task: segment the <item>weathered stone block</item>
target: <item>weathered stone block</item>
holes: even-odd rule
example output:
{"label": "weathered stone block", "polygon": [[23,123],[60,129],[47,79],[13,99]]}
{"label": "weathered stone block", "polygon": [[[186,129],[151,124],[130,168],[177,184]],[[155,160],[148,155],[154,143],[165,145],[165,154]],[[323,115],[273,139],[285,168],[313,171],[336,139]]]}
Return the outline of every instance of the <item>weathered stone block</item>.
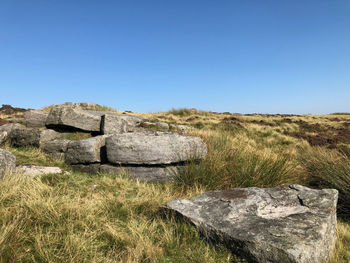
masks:
{"label": "weathered stone block", "polygon": [[129,132],[135,130],[135,128],[139,126],[143,119],[135,116],[120,114],[103,114],[102,117],[101,124],[101,128],[102,134],[117,134]]}
{"label": "weathered stone block", "polygon": [[41,144],[46,142],[52,140],[62,137],[63,135],[53,130],[47,129],[43,129],[21,128],[14,128],[11,132],[9,138],[10,136],[11,145],[15,147],[25,147],[27,146],[40,147]]}
{"label": "weathered stone block", "polygon": [[47,112],[44,112],[40,110],[29,110],[24,113],[24,119],[27,127],[30,128],[38,128],[45,127],[45,125],[48,114]]}
{"label": "weathered stone block", "polygon": [[166,164],[177,163],[191,160],[192,159],[200,159],[205,157],[207,153],[207,148],[205,143],[199,138],[195,137],[181,136],[176,134],[158,133],[154,135],[138,133],[128,133],[126,134],[112,135],[106,139],[107,158],[109,162],[116,164]]}
{"label": "weathered stone block", "polygon": [[315,190],[298,185],[293,185],[284,187],[266,188],[242,188],[204,193],[189,200],[177,199],[168,203],[163,207],[163,211],[177,214],[182,216],[195,225],[203,235],[217,242],[221,242],[234,252],[246,258],[249,262],[270,263],[274,262],[293,263],[323,263],[328,262],[330,254],[335,245],[336,237],[336,207],[338,196],[338,191],[333,189]]}
{"label": "weathered stone block", "polygon": [[58,129],[73,129],[91,132],[100,132],[101,114],[94,114],[90,111],[86,111],[76,108],[65,106],[58,106],[52,108],[47,118],[46,122],[46,126],[51,128]]}
{"label": "weathered stone block", "polygon": [[44,152],[52,155],[59,158],[64,158],[64,155],[67,150],[68,144],[71,141],[69,140],[56,140],[45,143],[41,147],[42,151]]}
{"label": "weathered stone block", "polygon": [[98,136],[90,138],[81,140],[74,141],[70,141],[67,146],[67,150],[65,155],[65,159],[66,163],[71,164],[82,164],[95,163],[103,161],[105,154],[105,142],[106,136]]}

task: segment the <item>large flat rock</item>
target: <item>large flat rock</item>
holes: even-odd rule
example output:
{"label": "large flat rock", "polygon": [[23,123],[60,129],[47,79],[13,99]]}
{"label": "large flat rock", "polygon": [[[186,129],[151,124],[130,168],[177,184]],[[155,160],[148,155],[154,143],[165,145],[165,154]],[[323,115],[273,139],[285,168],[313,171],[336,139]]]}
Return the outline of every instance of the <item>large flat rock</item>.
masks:
{"label": "large flat rock", "polygon": [[74,129],[89,132],[100,132],[101,114],[93,114],[93,112],[87,111],[77,108],[66,106],[57,106],[52,108],[46,120],[46,126],[50,128],[59,129]]}
{"label": "large flat rock", "polygon": [[328,262],[330,253],[335,245],[336,237],[336,207],[338,196],[338,191],[333,189],[315,190],[298,185],[292,185],[288,187],[264,188],[238,188],[229,190],[209,192],[195,197],[189,200],[177,199],[170,202],[163,207],[164,211],[180,215],[196,226],[203,235],[211,239],[224,244],[234,252],[246,258],[249,262],[278,263],[323,263]]}
{"label": "large flat rock", "polygon": [[205,157],[207,153],[207,148],[205,143],[200,138],[194,137],[183,136],[175,134],[161,133],[154,134],[132,133],[128,133],[124,134],[112,135],[106,139],[107,158],[109,162],[116,164],[136,164],[140,165],[145,164],[145,165],[156,164],[169,164],[183,162],[195,159],[200,159]]}
{"label": "large flat rock", "polygon": [[0,178],[6,174],[8,174],[14,171],[16,166],[16,157],[10,152],[0,149]]}
{"label": "large flat rock", "polygon": [[82,164],[97,163],[102,161],[104,157],[105,153],[104,151],[105,141],[106,136],[97,136],[91,138],[80,140],[74,141],[70,141],[67,146],[67,149],[65,155],[65,162],[69,164]]}

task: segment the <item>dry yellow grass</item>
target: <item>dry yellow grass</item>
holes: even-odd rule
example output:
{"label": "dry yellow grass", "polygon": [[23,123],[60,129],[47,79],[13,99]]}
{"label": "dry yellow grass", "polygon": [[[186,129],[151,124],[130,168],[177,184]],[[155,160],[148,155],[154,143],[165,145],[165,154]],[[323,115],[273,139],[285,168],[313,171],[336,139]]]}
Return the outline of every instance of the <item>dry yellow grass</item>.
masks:
{"label": "dry yellow grass", "polygon": [[[72,172],[71,176],[53,175],[35,179],[22,178],[14,176],[0,182],[0,262],[194,262],[241,262],[226,249],[208,243],[200,237],[194,228],[180,221],[159,217],[158,207],[168,201],[178,197],[187,198],[207,190],[243,186],[269,186],[292,183],[309,184],[315,175],[321,175],[320,179],[326,183],[329,174],[333,178],[350,176],[348,165],[350,158],[338,152],[338,148],[330,149],[327,144],[316,147],[311,146],[307,137],[303,138],[294,135],[300,133],[310,136],[329,135],[343,129],[350,120],[350,115],[326,115],[318,116],[308,115],[296,116],[236,115],[204,112],[193,109],[184,109],[158,113],[128,113],[149,119],[170,123],[185,124],[200,128],[193,131],[192,135],[199,136],[207,142],[209,149],[208,157],[199,165],[189,166],[186,174],[173,184],[159,185],[140,183],[130,180],[125,174],[115,177],[108,175],[89,175]],[[331,263],[350,263],[350,224],[347,218],[338,221],[338,239]],[[15,149],[5,146],[17,156],[19,163],[28,163],[42,165],[57,165],[69,170],[62,161],[53,159],[34,148]],[[334,185],[343,192],[348,190],[346,184],[337,185],[335,180]],[[350,146],[345,142],[336,142],[333,146]],[[100,110],[122,112],[105,107],[101,107]],[[319,127],[320,131],[312,131],[314,127]],[[92,190],[92,185],[97,185],[96,190]]]}

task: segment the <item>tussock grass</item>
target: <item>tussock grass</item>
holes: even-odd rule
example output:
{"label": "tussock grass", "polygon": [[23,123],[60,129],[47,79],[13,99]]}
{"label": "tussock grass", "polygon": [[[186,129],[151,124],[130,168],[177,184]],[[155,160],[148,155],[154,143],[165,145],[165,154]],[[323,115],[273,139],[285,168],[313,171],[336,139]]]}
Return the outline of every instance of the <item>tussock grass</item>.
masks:
{"label": "tussock grass", "polygon": [[109,112],[116,113],[120,113],[118,114],[122,113],[122,111],[115,109],[112,107],[107,106],[103,105],[97,105],[97,106],[94,110],[98,111]]}
{"label": "tussock grass", "polygon": [[83,132],[73,132],[71,133],[66,133],[62,139],[73,140],[78,140],[90,138],[92,137],[91,133]]}
{"label": "tussock grass", "polygon": [[333,188],[339,190],[338,211],[338,215],[343,216],[350,217],[350,159],[345,155],[337,151],[318,147],[310,148],[301,156],[301,160],[309,176],[309,185],[320,188]]}
{"label": "tussock grass", "polygon": [[[70,175],[50,175],[34,179],[17,176],[9,176],[0,181],[0,209],[1,213],[0,222],[0,262],[229,262],[233,257],[228,251],[223,248],[211,245],[201,238],[194,228],[183,222],[160,217],[158,210],[159,206],[179,196],[179,192],[174,192],[169,185],[157,185],[138,183],[129,179],[124,175],[117,176],[101,175],[89,176],[85,174],[74,173]],[[187,197],[199,192],[197,191],[187,193]],[[97,185],[94,191],[92,185]]]}
{"label": "tussock grass", "polygon": [[335,248],[335,249],[331,258],[330,263],[349,262],[350,262],[350,223],[346,221],[344,221],[338,220],[337,225],[337,242]]}
{"label": "tussock grass", "polygon": [[25,147],[17,148],[11,147],[8,145],[6,145],[2,148],[8,151],[9,151],[16,156],[16,161],[17,165],[22,164],[26,164],[44,166],[56,166],[67,169],[67,165],[61,160],[53,157],[44,153],[39,149],[34,147]]}
{"label": "tussock grass", "polygon": [[183,186],[190,188],[194,186],[199,186],[207,190],[227,189],[237,187],[269,187],[286,184],[294,183],[298,181],[295,177],[295,165],[286,156],[276,155],[267,150],[255,152],[251,150],[250,144],[244,145],[234,141],[228,132],[211,133],[199,133],[206,142],[208,147],[208,154],[206,158],[199,163],[193,162],[177,177],[177,183],[180,187]]}

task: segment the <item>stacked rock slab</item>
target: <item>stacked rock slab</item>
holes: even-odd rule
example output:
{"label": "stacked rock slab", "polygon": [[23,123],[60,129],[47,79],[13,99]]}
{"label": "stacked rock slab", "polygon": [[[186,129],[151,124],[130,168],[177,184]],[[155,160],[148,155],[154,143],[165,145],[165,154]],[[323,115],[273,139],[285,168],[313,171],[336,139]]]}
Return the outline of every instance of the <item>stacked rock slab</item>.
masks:
{"label": "stacked rock slab", "polygon": [[137,165],[163,165],[180,163],[192,160],[201,159],[205,157],[207,153],[207,148],[205,143],[199,138],[167,133],[148,134],[136,133],[129,133],[125,134],[119,134],[110,136],[106,139],[107,157],[108,161],[114,164]]}
{"label": "stacked rock slab", "polygon": [[[125,172],[132,176],[133,178],[143,182],[163,182],[172,180],[183,168],[183,166],[173,166],[155,167],[149,166],[151,167],[139,166],[116,166],[108,164],[102,164],[99,168],[99,172],[104,173],[115,174],[119,174]],[[89,168],[93,170],[93,167]]]}
{"label": "stacked rock slab", "polygon": [[86,132],[90,132],[98,134],[110,134],[123,133],[133,131],[139,126],[143,119],[135,116],[121,114],[101,112],[98,111],[84,110],[77,106],[74,107],[65,105],[65,106],[60,105],[52,108],[46,120],[46,126],[50,128],[57,129],[68,130],[66,129],[78,130]]}
{"label": "stacked rock slab", "polygon": [[67,106],[57,106],[52,108],[46,120],[46,126],[50,128],[59,129],[67,129],[67,128],[89,132],[100,132],[101,116],[88,111],[81,110],[80,108],[75,108]]}
{"label": "stacked rock slab", "polygon": [[0,178],[7,174],[8,174],[14,171],[16,166],[16,157],[11,153],[2,149],[0,149]]}
{"label": "stacked rock slab", "polygon": [[235,253],[245,258],[250,262],[269,263],[327,263],[331,252],[334,247],[336,239],[336,207],[338,195],[338,191],[333,189],[315,190],[298,185],[289,186],[263,189],[259,188],[242,188],[204,193],[189,200],[177,199],[166,204],[162,209],[167,213],[174,213],[183,217],[196,226],[203,235],[208,238],[224,244]]}
{"label": "stacked rock slab", "polygon": [[141,181],[163,181],[170,180],[183,169],[183,165],[189,161],[204,158],[207,152],[206,144],[199,138],[182,136],[168,133],[159,132],[155,134],[132,133],[96,136],[88,139],[74,141],[64,140],[59,140],[48,142],[42,146],[42,150],[48,153],[64,157],[66,163],[70,164],[73,169],[89,173],[103,173],[118,174],[126,170],[132,177]]}
{"label": "stacked rock slab", "polygon": [[119,173],[123,170],[127,172],[135,178],[141,181],[165,181],[170,180],[180,172],[186,162],[204,158],[207,153],[207,149],[205,144],[200,138],[192,137],[187,137],[174,134],[159,132],[155,134],[131,133],[112,135],[106,138],[106,145],[107,159],[110,164],[101,166],[99,171],[115,174]]}

